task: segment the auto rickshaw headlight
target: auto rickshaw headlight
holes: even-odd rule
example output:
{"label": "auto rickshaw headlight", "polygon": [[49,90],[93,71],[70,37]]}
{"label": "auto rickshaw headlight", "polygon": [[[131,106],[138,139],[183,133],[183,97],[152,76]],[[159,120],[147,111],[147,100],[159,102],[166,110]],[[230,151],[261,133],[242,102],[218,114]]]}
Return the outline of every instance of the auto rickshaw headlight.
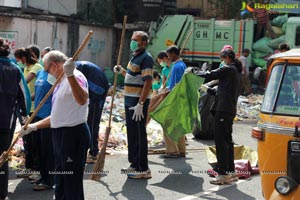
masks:
{"label": "auto rickshaw headlight", "polygon": [[275,182],[275,188],[277,192],[283,195],[287,195],[288,194],[293,190],[296,188],[297,184],[293,179],[287,176],[280,176],[282,177],[278,177]]}

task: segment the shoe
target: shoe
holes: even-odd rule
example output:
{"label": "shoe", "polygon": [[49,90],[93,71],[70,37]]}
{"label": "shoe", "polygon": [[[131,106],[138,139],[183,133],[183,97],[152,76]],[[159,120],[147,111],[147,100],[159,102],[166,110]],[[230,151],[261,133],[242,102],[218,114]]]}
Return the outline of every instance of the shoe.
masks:
{"label": "shoe", "polygon": [[148,179],[152,178],[151,171],[149,168],[148,170],[144,171],[137,171],[130,173],[127,174],[128,178],[135,179]]}
{"label": "shoe", "polygon": [[216,178],[210,181],[211,184],[220,185],[226,184],[230,184],[232,181],[231,175],[218,175]]}
{"label": "shoe", "polygon": [[185,158],[187,153],[181,153],[180,152],[179,157],[181,157]]}
{"label": "shoe", "polygon": [[126,174],[135,172],[136,170],[136,169],[130,166],[131,167],[126,168],[122,168],[121,171],[122,174]]}
{"label": "shoe", "polygon": [[233,173],[228,176],[230,176],[232,181],[238,181],[239,179],[238,175],[235,173]]}
{"label": "shoe", "polygon": [[86,161],[87,164],[94,164],[97,160],[97,156],[88,155]]}
{"label": "shoe", "polygon": [[29,180],[35,182],[33,181],[37,181],[42,177],[38,174],[33,174],[29,176],[28,177]]}
{"label": "shoe", "polygon": [[52,187],[48,185],[41,183],[38,184],[33,186],[33,190],[36,191],[42,191],[52,189]]}

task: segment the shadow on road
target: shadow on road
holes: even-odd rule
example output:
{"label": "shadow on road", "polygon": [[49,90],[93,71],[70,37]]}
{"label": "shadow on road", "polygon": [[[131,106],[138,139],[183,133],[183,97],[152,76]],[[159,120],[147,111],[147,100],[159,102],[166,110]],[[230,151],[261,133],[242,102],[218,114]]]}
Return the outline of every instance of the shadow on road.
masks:
{"label": "shadow on road", "polygon": [[49,200],[53,200],[53,196],[54,192],[53,189],[44,191],[33,191],[33,185],[26,179],[15,179],[9,182],[16,185],[16,187],[13,193],[9,193],[9,199],[16,200],[21,200],[38,199]]}
{"label": "shadow on road", "polygon": [[227,188],[220,190],[216,192],[216,195],[226,197],[226,199],[234,199],[251,200],[255,200],[255,198],[250,196],[247,194],[246,194],[238,189],[236,184],[233,184],[233,185]]}
{"label": "shadow on road", "polygon": [[[148,180],[143,179],[139,180],[134,180],[127,178],[126,182],[125,183],[122,188],[122,195],[128,199],[133,200],[139,200],[143,199],[148,200],[153,200],[155,199],[152,193],[146,188],[148,184]],[[134,188],[133,186],[134,184]]]}
{"label": "shadow on road", "polygon": [[159,187],[178,192],[183,194],[192,195],[200,192],[204,190],[202,186],[204,181],[203,178],[195,176],[192,175],[192,168],[190,164],[186,163],[186,160],[183,158],[175,159],[171,159],[167,158],[169,159],[164,159],[165,167],[170,168],[171,169],[157,171],[159,172],[157,173],[163,174],[165,177],[166,173],[167,175],[161,182],[153,184],[155,186]]}

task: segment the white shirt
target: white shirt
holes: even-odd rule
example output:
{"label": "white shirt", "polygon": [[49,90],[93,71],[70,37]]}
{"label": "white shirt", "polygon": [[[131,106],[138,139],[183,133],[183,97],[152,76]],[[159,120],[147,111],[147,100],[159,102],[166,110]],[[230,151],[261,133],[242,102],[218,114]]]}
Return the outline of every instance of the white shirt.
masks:
{"label": "white shirt", "polygon": [[249,67],[247,62],[247,58],[244,56],[240,56],[239,59],[242,64],[242,66],[244,69],[247,75],[249,74]]}
{"label": "white shirt", "polygon": [[[83,105],[79,105],[75,100],[72,93],[71,88],[68,81],[66,77],[64,76],[61,81],[56,87],[53,93],[52,102],[52,108],[50,118],[51,128],[72,127],[78,125],[87,121],[88,111],[88,101]],[[79,71],[75,69],[74,74],[80,86],[88,92],[88,86],[87,81],[84,75]]]}

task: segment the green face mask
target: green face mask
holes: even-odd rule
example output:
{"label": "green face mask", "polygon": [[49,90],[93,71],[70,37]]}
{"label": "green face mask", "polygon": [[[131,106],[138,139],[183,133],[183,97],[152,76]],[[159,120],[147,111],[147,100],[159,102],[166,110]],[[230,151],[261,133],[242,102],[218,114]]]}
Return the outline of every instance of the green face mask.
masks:
{"label": "green face mask", "polygon": [[165,63],[164,61],[160,63],[160,66],[163,67],[167,67],[166,61]]}
{"label": "green face mask", "polygon": [[17,63],[20,68],[24,69],[26,66],[26,65],[21,62],[19,62]]}
{"label": "green face mask", "polygon": [[130,44],[130,47],[131,51],[135,52],[136,51],[139,49],[138,44],[138,42],[133,40],[132,40]]}

